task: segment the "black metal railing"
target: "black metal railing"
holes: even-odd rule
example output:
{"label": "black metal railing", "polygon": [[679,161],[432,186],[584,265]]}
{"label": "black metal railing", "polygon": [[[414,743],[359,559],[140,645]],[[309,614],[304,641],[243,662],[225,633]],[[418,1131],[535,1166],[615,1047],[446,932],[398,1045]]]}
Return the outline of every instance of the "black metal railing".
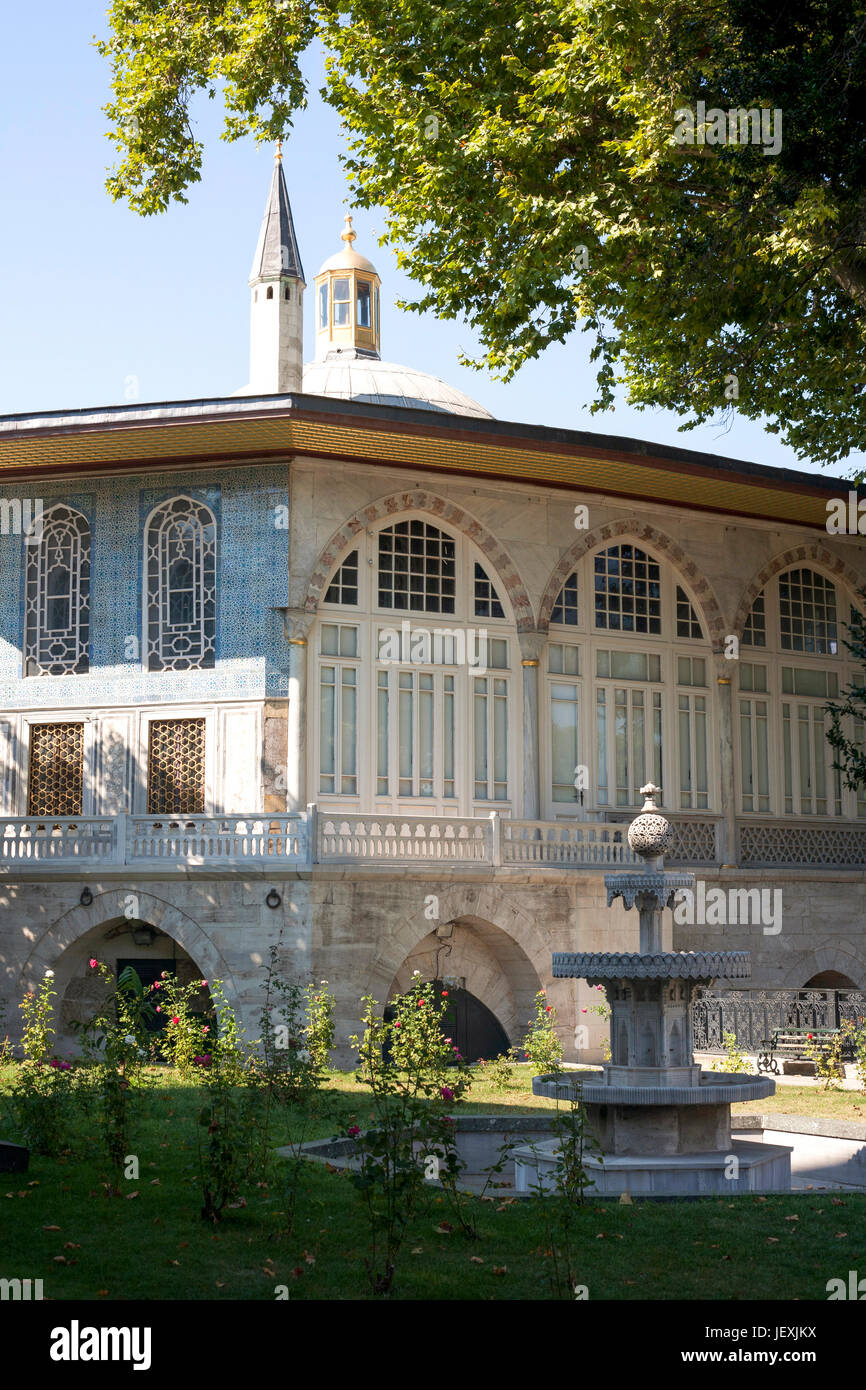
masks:
{"label": "black metal railing", "polygon": [[866,993],[856,990],[816,989],[755,989],[723,991],[701,986],[692,1002],[693,1045],[696,1052],[724,1052],[724,1034],[734,1034],[740,1050],[756,1053],[776,1029],[838,1028],[844,1018],[866,1019]]}

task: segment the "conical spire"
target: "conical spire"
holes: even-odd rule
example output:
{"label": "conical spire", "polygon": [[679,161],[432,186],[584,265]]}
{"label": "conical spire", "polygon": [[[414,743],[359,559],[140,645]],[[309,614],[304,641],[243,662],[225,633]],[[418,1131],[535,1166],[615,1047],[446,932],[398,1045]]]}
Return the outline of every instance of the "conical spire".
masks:
{"label": "conical spire", "polygon": [[271,184],[249,280],[250,285],[261,279],[273,279],[286,276],[305,282],[282,163],[281,142],[278,142]]}

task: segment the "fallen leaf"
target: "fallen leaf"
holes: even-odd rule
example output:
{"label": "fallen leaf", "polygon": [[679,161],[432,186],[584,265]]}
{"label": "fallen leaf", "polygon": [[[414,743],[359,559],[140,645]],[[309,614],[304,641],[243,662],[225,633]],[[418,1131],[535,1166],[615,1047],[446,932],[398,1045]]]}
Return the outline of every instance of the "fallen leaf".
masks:
{"label": "fallen leaf", "polygon": [[60,1231],[61,1229],[59,1225],[46,1225],[41,1228],[45,1231]]}
{"label": "fallen leaf", "polygon": [[297,1266],[290,1271],[290,1276],[294,1279],[298,1279],[302,1276],[304,1271],[302,1266]]}
{"label": "fallen leaf", "polygon": [[845,1205],[844,1201],[841,1199],[831,1198],[831,1205]]}
{"label": "fallen leaf", "polygon": [[492,1273],[496,1276],[501,1276],[507,1274],[507,1266],[493,1266]]}
{"label": "fallen leaf", "polygon": [[34,1180],[28,1183],[28,1187],[32,1187],[40,1185],[38,1180]]}
{"label": "fallen leaf", "polygon": [[225,1287],[225,1282],[215,1281],[215,1283],[216,1287],[220,1288]]}
{"label": "fallen leaf", "polygon": [[173,1266],[178,1267],[180,1266],[180,1261],[173,1259],[168,1259],[168,1263]]}
{"label": "fallen leaf", "polygon": [[128,1200],[132,1200],[138,1198],[139,1194],[138,1191],[134,1191],[134,1192],[126,1194],[125,1199]]}
{"label": "fallen leaf", "polygon": [[438,1227],[434,1228],[435,1233],[444,1235],[453,1233],[453,1226],[448,1222],[443,1220]]}
{"label": "fallen leaf", "polygon": [[485,1263],[484,1262],[484,1258],[476,1256],[470,1256],[470,1262],[481,1264]]}
{"label": "fallen leaf", "polygon": [[156,1178],[151,1180],[151,1185],[160,1185],[160,1178]]}
{"label": "fallen leaf", "polygon": [[68,1262],[65,1256],[60,1255],[53,1258],[53,1262],[60,1264],[67,1264]]}
{"label": "fallen leaf", "polygon": [[799,1221],[799,1215],[793,1214],[794,1215],[789,1215],[784,1218],[787,1221]]}
{"label": "fallen leaf", "polygon": [[97,1296],[107,1296],[109,1290],[105,1289],[101,1289],[97,1291]]}
{"label": "fallen leaf", "polygon": [[308,1265],[314,1265],[316,1261],[314,1256],[306,1251],[302,1251],[302,1256],[305,1261]]}
{"label": "fallen leaf", "polygon": [[63,1248],[66,1249],[76,1249],[81,1248],[80,1243],[66,1242]]}
{"label": "fallen leaf", "polygon": [[840,1239],[849,1237],[847,1232],[840,1232],[835,1234],[835,1238]]}
{"label": "fallen leaf", "polygon": [[416,1255],[420,1255],[424,1253],[422,1247],[412,1248],[411,1254]]}
{"label": "fallen leaf", "polygon": [[767,1237],[767,1243],[779,1243],[779,1238],[771,1237]]}

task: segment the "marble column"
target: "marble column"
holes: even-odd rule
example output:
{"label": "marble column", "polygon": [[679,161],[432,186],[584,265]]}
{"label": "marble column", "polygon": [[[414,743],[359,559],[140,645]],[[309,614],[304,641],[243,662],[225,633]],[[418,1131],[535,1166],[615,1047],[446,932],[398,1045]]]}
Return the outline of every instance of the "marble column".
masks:
{"label": "marble column", "polygon": [[734,719],[733,680],[736,674],[737,664],[720,654],[715,654],[715,662],[718,697],[719,768],[722,817],[721,840],[719,847],[720,862],[725,865],[735,865],[737,853],[736,828],[736,782],[735,778],[733,724]]}
{"label": "marble column", "polygon": [[303,812],[307,804],[306,767],[307,739],[308,635],[316,614],[297,608],[287,608],[283,610],[285,634],[290,646],[290,665],[288,689],[288,714],[286,776],[286,809],[291,812]]}
{"label": "marble column", "polygon": [[523,762],[524,766],[522,808],[518,814],[527,819],[540,819],[540,741],[539,718],[539,668],[541,656],[547,645],[547,634],[534,631],[519,632],[518,637],[521,652],[523,709]]}

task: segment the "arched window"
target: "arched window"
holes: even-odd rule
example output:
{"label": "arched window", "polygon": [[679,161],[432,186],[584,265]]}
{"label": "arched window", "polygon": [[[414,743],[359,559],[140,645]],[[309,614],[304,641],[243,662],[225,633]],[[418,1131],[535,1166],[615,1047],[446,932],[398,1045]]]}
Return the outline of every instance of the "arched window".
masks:
{"label": "arched window", "polygon": [[266,293],[266,300],[273,300],[273,286],[268,286]]}
{"label": "arched window", "polygon": [[215,556],[216,536],[215,518],[208,507],[187,497],[176,497],[158,507],[148,520],[145,537],[146,612],[145,627],[146,662],[148,670],[187,670],[213,667],[215,658],[216,596]]}
{"label": "arched window", "polygon": [[713,740],[715,692],[712,682],[711,650],[697,602],[668,561],[625,540],[582,556],[564,583],[550,612],[550,639],[542,669],[547,704],[546,729],[542,737],[542,815],[551,818],[619,815],[642,804],[640,787],[651,779],[662,787],[665,808],[696,813],[719,810]]}
{"label": "arched window", "polygon": [[399,522],[379,532],[378,565],[379,604],[382,608],[433,613],[454,614],[456,586],[456,547],[454,539],[426,521],[414,520]]}
{"label": "arched window", "polygon": [[625,632],[659,635],[661,631],[661,591],[659,563],[644,551],[630,544],[611,546],[596,555],[594,561],[595,621],[596,628]]}
{"label": "arched window", "polygon": [[[835,701],[854,671],[845,669],[846,658],[839,645],[838,616],[842,599],[833,580],[812,569],[797,566],[773,577],[754,601],[742,634],[743,655],[737,664],[740,808],[744,814],[812,816],[866,816],[866,791],[852,793],[843,786],[840,772],[833,766],[835,754],[827,739],[829,724],[826,702]],[[854,728],[854,738],[862,737],[862,729]]]}
{"label": "arched window", "polygon": [[26,576],[24,670],[25,676],[79,674],[89,670],[90,529],[86,519],[80,512],[58,503],[42,513],[26,538]]}
{"label": "arched window", "polygon": [[514,802],[520,776],[519,712],[513,698],[513,670],[519,660],[516,627],[505,590],[470,539],[411,515],[359,534],[333,570],[310,641],[316,692],[309,697],[316,723],[309,736],[315,786],[324,806],[365,807],[392,814],[402,811],[438,815],[486,813],[488,807],[508,811]]}

